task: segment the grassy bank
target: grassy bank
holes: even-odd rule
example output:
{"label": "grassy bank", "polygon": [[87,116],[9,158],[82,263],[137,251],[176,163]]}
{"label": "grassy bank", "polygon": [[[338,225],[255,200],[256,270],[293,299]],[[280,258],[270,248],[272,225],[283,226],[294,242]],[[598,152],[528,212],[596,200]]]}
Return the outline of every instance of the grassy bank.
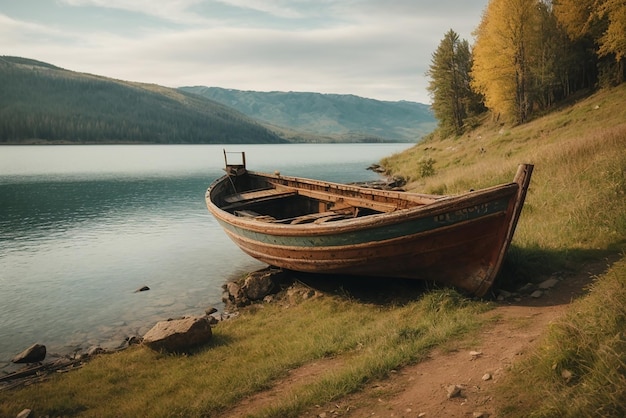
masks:
{"label": "grassy bank", "polygon": [[588,296],[573,303],[565,316],[547,332],[545,339],[528,359],[517,365],[499,390],[502,406],[501,415],[508,417],[534,417],[538,418],[561,417],[626,417],[626,305],[626,259],[614,264],[610,271],[596,280]]}
{"label": "grassy bank", "polygon": [[0,416],[14,416],[24,408],[32,408],[37,415],[64,416],[96,416],[100,417],[131,416],[169,417],[174,416],[216,416],[237,404],[242,398],[272,386],[273,382],[285,376],[289,370],[313,361],[329,361],[329,366],[312,381],[291,385],[288,391],[255,416],[278,417],[295,416],[316,403],[333,400],[360,389],[366,381],[384,377],[394,369],[422,360],[431,348],[448,343],[478,328],[482,321],[479,314],[489,308],[487,304],[469,301],[453,291],[440,290],[430,293],[418,300],[402,306],[387,306],[365,303],[342,296],[327,295],[286,306],[275,304],[245,311],[240,318],[220,324],[215,330],[212,344],[186,356],[157,354],[144,347],[136,347],[116,354],[99,357],[81,369],[20,390],[0,393]]}
{"label": "grassy bank", "polygon": [[[455,349],[484,324],[484,312],[493,306],[488,302],[467,300],[453,291],[443,289],[423,293],[406,303],[379,304],[355,298],[350,292],[328,293],[296,303],[264,305],[243,311],[239,318],[216,326],[212,343],[186,356],[158,354],[140,346],[115,354],[98,357],[77,371],[55,376],[45,383],[0,393],[0,416],[14,416],[24,408],[32,408],[36,416],[218,416],[239,404],[243,398],[272,387],[296,367],[320,363],[319,373],[293,383],[274,397],[272,403],[251,413],[258,417],[295,417],[315,405],[343,397],[405,365],[421,361],[435,347]],[[519,162],[535,163],[535,172],[500,285],[513,287],[519,282],[534,281],[557,271],[580,269],[586,262],[620,254],[626,247],[626,113],[626,86],[596,95],[524,126],[510,127],[486,121],[479,129],[461,138],[433,138],[383,162],[391,170],[408,178],[410,188],[426,192],[452,193],[511,180]],[[624,397],[624,358],[613,355],[624,353],[624,291],[626,267],[623,260],[597,282],[595,296],[586,298],[573,311],[585,312],[577,323],[570,319],[550,331],[555,333],[521,369],[536,380],[512,379],[505,392],[512,405],[522,406],[525,413],[536,407],[538,416],[549,416],[554,410],[564,416],[593,415],[595,391],[586,392],[593,375],[604,376],[606,367],[615,371],[608,380],[598,379],[597,391],[616,393],[617,398],[597,398],[608,405]],[[581,409],[565,410],[566,399],[574,393]],[[563,383],[562,371],[569,370],[573,376]],[[533,394],[531,386],[552,391]],[[514,408],[505,406],[503,414],[514,414]],[[618,318],[606,327],[607,318]],[[514,393],[529,395],[515,399]]]}

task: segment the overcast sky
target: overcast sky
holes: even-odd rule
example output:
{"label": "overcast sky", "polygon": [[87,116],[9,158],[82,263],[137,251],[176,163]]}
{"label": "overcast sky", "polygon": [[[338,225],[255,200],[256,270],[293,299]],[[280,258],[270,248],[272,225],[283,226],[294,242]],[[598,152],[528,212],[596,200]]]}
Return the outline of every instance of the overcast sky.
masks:
{"label": "overcast sky", "polygon": [[66,69],[125,80],[152,83],[170,87],[202,85],[242,90],[311,92],[349,94],[381,100],[407,100],[430,104],[425,73],[430,65],[432,54],[449,28],[473,44],[472,32],[478,25],[488,0],[161,0],[0,0],[0,55],[12,55],[40,60]]}

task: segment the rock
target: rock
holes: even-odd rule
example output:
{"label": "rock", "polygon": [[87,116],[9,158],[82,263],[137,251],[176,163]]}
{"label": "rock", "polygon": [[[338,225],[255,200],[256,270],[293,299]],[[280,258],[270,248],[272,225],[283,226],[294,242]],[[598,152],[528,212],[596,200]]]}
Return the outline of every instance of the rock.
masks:
{"label": "rock", "polygon": [[570,371],[566,369],[565,369],[561,372],[561,376],[568,384],[573,377],[573,373]]}
{"label": "rock", "polygon": [[533,298],[539,298],[544,295],[542,290],[537,290],[530,294],[530,296]]}
{"label": "rock", "polygon": [[208,316],[214,313],[219,312],[217,311],[219,310],[214,307],[211,306],[205,309],[205,314]]}
{"label": "rock", "polygon": [[509,298],[513,295],[512,292],[507,291],[503,289],[501,289],[498,291],[498,295],[497,300],[501,301],[505,300]]}
{"label": "rock", "polygon": [[532,292],[535,288],[535,285],[531,283],[527,283],[521,287],[516,291],[519,293],[524,294],[528,294]]}
{"label": "rock", "polygon": [[144,285],[143,287],[137,289],[134,293],[146,291],[150,290],[150,288],[149,287]]}
{"label": "rock", "polygon": [[479,351],[470,351],[471,360],[474,360],[481,356],[482,356],[483,353]]}
{"label": "rock", "polygon": [[143,344],[155,350],[162,350],[170,352],[184,352],[191,348],[208,342],[212,338],[212,333],[210,323],[207,317],[187,317],[176,320],[164,321],[159,322],[143,336]]}
{"label": "rock", "polygon": [[489,417],[489,413],[482,411],[476,411],[478,412],[474,412],[472,415],[473,418],[487,418]]}
{"label": "rock", "polygon": [[15,417],[18,418],[28,418],[31,416],[32,412],[32,410],[30,409],[24,409]]}
{"label": "rock", "polygon": [[558,285],[559,280],[555,278],[550,278],[539,284],[538,287],[540,289],[549,289],[553,288],[557,283]]}
{"label": "rock", "polygon": [[447,387],[447,395],[448,399],[461,396],[461,393],[462,387],[458,385],[451,385]]}
{"label": "rock", "polygon": [[225,303],[227,311],[232,309],[246,306],[254,302],[263,301],[268,295],[277,293],[282,285],[282,281],[289,277],[280,269],[269,267],[264,269],[250,273],[243,281],[226,283],[223,287],[225,291],[221,299]]}
{"label": "rock", "polygon": [[98,346],[92,346],[87,350],[86,355],[89,357],[104,353],[105,351],[102,347]]}
{"label": "rock", "polygon": [[492,379],[492,375],[489,373],[487,373],[483,375],[482,378],[483,381],[487,381]]}
{"label": "rock", "polygon": [[243,289],[246,295],[250,300],[255,301],[262,300],[266,296],[271,293],[274,287],[274,283],[272,279],[273,271],[261,271],[249,274],[244,281]]}
{"label": "rock", "polygon": [[134,345],[140,344],[142,342],[142,338],[137,336],[132,336],[128,338],[127,342],[129,346]]}
{"label": "rock", "polygon": [[46,345],[34,344],[28,348],[14,357],[12,360],[13,363],[37,363],[43,361],[46,355]]}

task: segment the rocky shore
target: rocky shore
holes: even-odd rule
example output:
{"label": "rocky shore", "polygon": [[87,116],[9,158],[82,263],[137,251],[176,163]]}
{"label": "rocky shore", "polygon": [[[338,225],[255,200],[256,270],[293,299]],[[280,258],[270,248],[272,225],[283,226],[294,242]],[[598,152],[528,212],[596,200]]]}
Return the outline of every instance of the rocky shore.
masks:
{"label": "rocky shore", "polygon": [[[251,273],[237,280],[228,282],[223,285],[222,300],[225,308],[221,313],[217,308],[209,306],[202,315],[189,315],[178,318],[170,318],[157,322],[146,334],[127,337],[113,348],[104,348],[97,345],[62,355],[47,352],[44,344],[34,344],[15,356],[12,361],[17,369],[0,375],[0,391],[45,380],[52,373],[65,372],[79,368],[95,356],[115,353],[137,344],[143,344],[155,350],[162,350],[172,352],[183,352],[209,341],[212,335],[211,329],[222,321],[238,317],[238,310],[253,304],[264,303],[272,303],[295,304],[307,299],[321,296],[321,291],[302,282],[293,273],[274,267],[268,267]],[[562,277],[556,275],[538,284],[526,284],[511,291],[503,289],[494,289],[494,298],[501,302],[511,301],[519,303],[524,298],[536,299],[541,297],[561,281]],[[146,291],[150,288],[144,287],[136,291]]]}

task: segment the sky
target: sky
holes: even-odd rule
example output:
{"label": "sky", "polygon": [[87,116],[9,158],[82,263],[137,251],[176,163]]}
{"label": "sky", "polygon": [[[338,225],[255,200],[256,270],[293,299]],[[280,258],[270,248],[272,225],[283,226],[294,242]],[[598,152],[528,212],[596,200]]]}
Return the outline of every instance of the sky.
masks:
{"label": "sky", "polygon": [[0,0],[0,54],[35,59],[70,70],[124,80],[158,84],[167,87],[204,86],[257,91],[285,91],[348,94],[385,101],[405,100],[429,104],[431,100],[427,90],[429,79],[426,75],[434,52],[447,31],[451,29],[472,44],[474,40],[472,33],[479,23],[489,0],[150,0]]}

